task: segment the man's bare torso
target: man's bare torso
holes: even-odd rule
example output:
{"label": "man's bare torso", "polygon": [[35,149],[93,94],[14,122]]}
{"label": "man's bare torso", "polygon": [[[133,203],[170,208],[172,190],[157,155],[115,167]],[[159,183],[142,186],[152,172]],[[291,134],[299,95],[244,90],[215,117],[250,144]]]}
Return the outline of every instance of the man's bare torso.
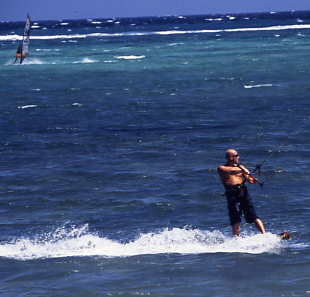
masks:
{"label": "man's bare torso", "polygon": [[243,183],[245,179],[244,177],[243,170],[236,166],[224,165],[220,165],[218,168],[218,173],[220,177],[223,184],[227,186],[231,186]]}

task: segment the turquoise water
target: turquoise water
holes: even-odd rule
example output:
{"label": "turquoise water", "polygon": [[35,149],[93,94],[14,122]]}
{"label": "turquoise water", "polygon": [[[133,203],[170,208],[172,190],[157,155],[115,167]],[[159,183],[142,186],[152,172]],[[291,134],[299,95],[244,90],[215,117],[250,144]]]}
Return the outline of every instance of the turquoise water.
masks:
{"label": "turquoise water", "polygon": [[[306,296],[310,291],[308,279],[309,265],[309,135],[309,86],[310,14],[306,12],[97,20],[34,21],[29,56],[22,65],[13,65],[16,48],[23,30],[23,23],[0,23],[1,173],[0,293],[3,297],[20,296],[185,296]],[[263,162],[261,178],[265,183],[264,187],[249,185],[258,213],[265,223],[268,234],[258,235],[254,227],[243,223],[241,239],[232,238],[223,191],[215,168],[224,161],[224,151],[231,147],[238,149],[243,163],[250,168]],[[282,243],[276,235],[283,231],[291,232],[293,240]]]}

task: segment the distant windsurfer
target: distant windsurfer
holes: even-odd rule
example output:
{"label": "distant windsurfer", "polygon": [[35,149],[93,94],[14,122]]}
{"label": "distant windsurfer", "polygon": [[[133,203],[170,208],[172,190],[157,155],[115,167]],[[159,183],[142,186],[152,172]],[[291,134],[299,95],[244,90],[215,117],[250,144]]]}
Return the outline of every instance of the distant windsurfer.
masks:
{"label": "distant windsurfer", "polygon": [[247,168],[239,163],[240,158],[238,152],[233,149],[228,149],[225,154],[226,164],[218,166],[218,173],[225,188],[225,193],[227,200],[227,204],[232,231],[233,235],[238,236],[240,235],[240,231],[241,215],[243,214],[247,223],[255,223],[256,227],[260,233],[265,233],[265,228],[263,222],[256,214],[255,209],[246,186],[245,183],[247,182],[251,184],[260,183],[254,176],[252,176]]}
{"label": "distant windsurfer", "polygon": [[25,25],[23,37],[22,41],[19,44],[16,52],[14,64],[15,63],[19,60],[20,64],[22,64],[24,59],[29,55],[28,50],[30,39],[30,35],[31,23],[32,23],[31,19],[29,15],[27,15],[26,23]]}
{"label": "distant windsurfer", "polygon": [[23,48],[22,44],[19,44],[16,52],[16,55],[14,63],[16,63],[18,59],[20,59],[20,63],[22,63],[23,57]]}

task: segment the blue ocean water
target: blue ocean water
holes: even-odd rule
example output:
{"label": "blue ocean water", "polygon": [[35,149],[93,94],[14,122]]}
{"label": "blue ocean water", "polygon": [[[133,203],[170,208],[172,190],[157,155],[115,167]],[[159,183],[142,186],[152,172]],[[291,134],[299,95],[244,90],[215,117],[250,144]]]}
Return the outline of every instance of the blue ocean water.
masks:
{"label": "blue ocean water", "polygon": [[[45,21],[33,21],[29,55],[21,65],[13,63],[16,49],[22,34],[24,23],[0,22],[1,176],[0,223],[0,297],[65,297],[130,296],[214,296],[218,297],[251,296],[308,296],[310,292],[309,278],[310,260],[309,206],[310,106],[309,95],[310,59],[310,12],[269,13],[258,14],[183,16],[148,18]],[[224,162],[224,150],[233,147],[239,151],[242,163],[251,168],[263,163],[260,179],[265,183],[263,189],[256,185],[249,186],[258,213],[266,225],[267,234],[258,234],[252,225],[242,224],[242,238],[232,238],[223,190],[217,176],[216,167]],[[280,241],[276,234],[288,230],[292,235],[292,241]]]}

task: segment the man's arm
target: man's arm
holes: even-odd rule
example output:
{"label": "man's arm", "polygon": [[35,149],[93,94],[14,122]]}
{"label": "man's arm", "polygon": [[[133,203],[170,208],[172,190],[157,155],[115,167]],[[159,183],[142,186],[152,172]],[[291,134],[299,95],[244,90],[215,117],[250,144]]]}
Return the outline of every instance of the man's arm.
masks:
{"label": "man's arm", "polygon": [[261,182],[256,179],[244,165],[240,164],[239,163],[238,168],[240,168],[243,174],[243,175],[247,182],[249,182],[251,184],[256,184],[254,183],[262,184]]}
{"label": "man's arm", "polygon": [[224,185],[231,184],[237,184],[242,182],[242,176],[243,172],[240,168],[231,166],[220,165],[217,169],[219,176],[221,180]]}

